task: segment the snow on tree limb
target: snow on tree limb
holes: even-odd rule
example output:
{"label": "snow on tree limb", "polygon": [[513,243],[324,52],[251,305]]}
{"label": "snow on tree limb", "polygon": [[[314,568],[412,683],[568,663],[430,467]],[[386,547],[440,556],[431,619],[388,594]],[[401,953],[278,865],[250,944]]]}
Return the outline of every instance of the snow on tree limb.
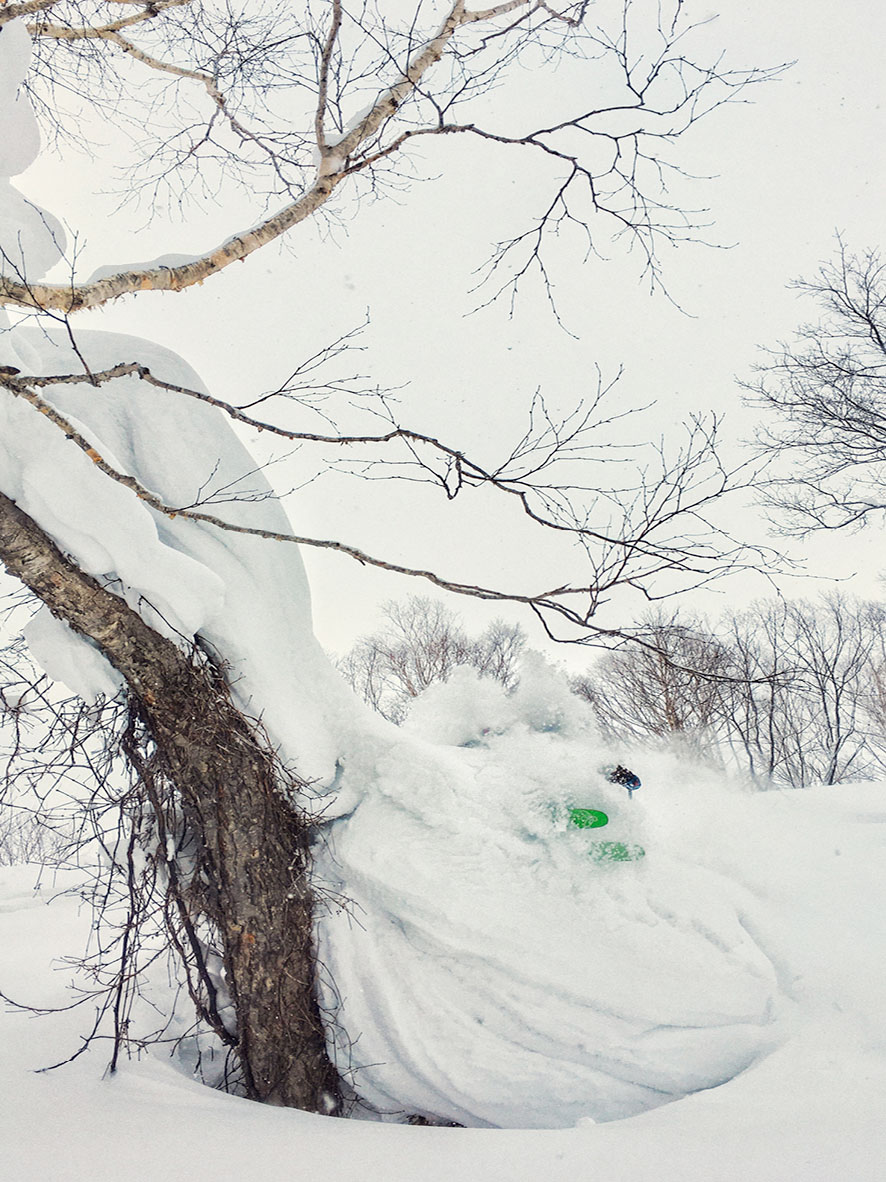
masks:
{"label": "snow on tree limb", "polygon": [[122,295],[145,291],[178,291],[203,281],[234,262],[243,260],[313,214],[328,198],[341,177],[326,175],[319,178],[301,199],[285,208],[254,229],[233,237],[214,250],[188,263],[172,267],[158,267],[117,273],[86,284],[27,284],[0,275],[0,304],[72,314],[99,306]]}
{"label": "snow on tree limb", "polygon": [[[531,426],[504,464],[490,471],[436,438],[395,426],[390,432],[373,435],[321,435],[287,430],[253,420],[212,396],[155,378],[147,367],[128,362],[104,371],[32,378],[0,373],[0,382],[10,394],[25,401],[54,426],[102,472],[162,516],[193,521],[227,532],[338,552],[364,565],[419,579],[461,596],[526,605],[540,616],[580,630],[581,638],[611,634],[591,623],[603,596],[619,587],[633,586],[655,599],[649,585],[656,575],[678,571],[699,586],[743,564],[746,551],[715,531],[704,521],[703,512],[735,483],[736,474],[723,468],[716,454],[716,425],[695,424],[684,450],[669,462],[660,454],[661,472],[652,477],[642,471],[638,488],[609,498],[623,517],[606,528],[591,526],[586,511],[571,503],[570,496],[551,496],[545,483],[536,483],[537,474],[586,446],[580,438],[591,427],[590,410],[561,424],[551,421],[541,406],[542,428]],[[380,557],[336,538],[319,538],[228,520],[204,509],[208,499],[200,495],[190,504],[170,503],[137,478],[109,462],[100,439],[88,437],[76,424],[37,392],[38,388],[73,384],[97,386],[131,376],[171,393],[191,396],[228,414],[231,418],[294,440],[341,445],[406,443],[415,464],[430,473],[451,499],[462,488],[486,486],[513,498],[535,526],[573,536],[585,551],[590,569],[584,581],[525,592],[453,580],[433,570]],[[453,493],[417,449],[422,446],[456,464],[458,485]],[[704,538],[693,538],[688,527],[700,522],[707,527]],[[563,486],[567,493],[591,491]],[[553,493],[564,492],[555,482]]]}

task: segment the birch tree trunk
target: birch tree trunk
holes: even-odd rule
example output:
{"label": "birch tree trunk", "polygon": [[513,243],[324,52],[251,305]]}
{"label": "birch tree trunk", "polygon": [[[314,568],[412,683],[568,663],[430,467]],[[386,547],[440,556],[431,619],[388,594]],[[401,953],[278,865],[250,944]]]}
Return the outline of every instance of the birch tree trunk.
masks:
{"label": "birch tree trunk", "polygon": [[203,856],[214,883],[215,915],[222,939],[227,980],[237,1015],[236,1043],[248,1095],[257,1100],[331,1114],[339,1110],[338,1077],[328,1058],[322,1021],[316,999],[307,824],[295,805],[283,795],[274,756],[245,716],[234,706],[221,675],[190,657],[147,625],[134,611],[68,560],[39,526],[0,492],[0,561],[76,632],[92,640],[125,679],[154,740],[165,771],[180,796],[184,812],[203,845]]}

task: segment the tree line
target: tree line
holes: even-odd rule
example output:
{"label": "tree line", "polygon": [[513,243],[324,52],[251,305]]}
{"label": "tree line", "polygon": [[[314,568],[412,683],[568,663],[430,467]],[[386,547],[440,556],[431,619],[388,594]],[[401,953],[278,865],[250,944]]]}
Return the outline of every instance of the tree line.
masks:
{"label": "tree line", "polygon": [[[606,740],[648,746],[677,744],[688,755],[745,773],[757,787],[829,785],[876,776],[886,767],[886,607],[832,592],[815,599],[769,599],[725,615],[713,624],[678,609],[653,613],[638,622],[637,638],[602,654],[585,674],[570,679],[574,692],[587,703]],[[519,660],[528,642],[522,628],[498,620],[471,636],[452,610],[430,598],[414,596],[384,605],[382,627],[361,639],[336,663],[363,700],[394,723],[404,721],[412,701],[433,682],[446,681],[456,667],[467,666],[513,690],[519,679]]]}

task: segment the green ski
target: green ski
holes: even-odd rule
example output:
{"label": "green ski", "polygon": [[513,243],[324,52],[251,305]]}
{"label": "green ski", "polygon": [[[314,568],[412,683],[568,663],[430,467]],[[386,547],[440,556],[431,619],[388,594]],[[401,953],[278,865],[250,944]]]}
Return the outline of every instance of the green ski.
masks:
{"label": "green ski", "polygon": [[[645,849],[636,843],[613,840],[615,841],[596,841],[591,844],[587,854],[596,863],[636,861],[645,856]],[[609,816],[601,810],[589,808],[569,807],[569,823],[581,829],[591,829],[605,827],[609,822]]]}
{"label": "green ski", "polygon": [[600,841],[592,843],[587,855],[596,863],[636,861],[645,856],[645,850],[640,844],[618,841]]}
{"label": "green ski", "polygon": [[579,828],[593,828],[602,827],[608,824],[609,819],[608,815],[599,810],[588,808],[570,808],[569,813],[570,823]]}

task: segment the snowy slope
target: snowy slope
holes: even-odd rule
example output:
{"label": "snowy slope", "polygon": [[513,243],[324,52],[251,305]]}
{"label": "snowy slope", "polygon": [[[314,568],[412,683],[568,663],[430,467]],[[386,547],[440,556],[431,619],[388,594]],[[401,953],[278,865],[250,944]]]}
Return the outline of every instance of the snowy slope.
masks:
{"label": "snowy slope", "polygon": [[[530,661],[516,697],[499,701],[495,726],[485,726],[489,692],[473,725],[485,746],[452,746],[420,726],[400,732],[358,705],[325,660],[311,633],[308,591],[296,549],[156,513],[128,489],[105,478],[84,454],[27,404],[10,399],[0,404],[0,483],[85,569],[116,586],[151,623],[187,643],[196,634],[224,660],[240,701],[305,777],[334,788],[326,815],[343,815],[329,830],[319,856],[319,875],[351,904],[324,917],[318,935],[341,1031],[335,1054],[362,1096],[382,1111],[418,1111],[464,1124],[563,1126],[585,1115],[609,1121],[730,1079],[778,1043],[786,1001],[769,956],[749,932],[744,913],[753,908],[735,884],[689,862],[593,869],[584,833],[570,832],[562,811],[569,804],[603,807],[611,816],[611,838],[643,843],[644,807],[595,773],[606,754],[588,728],[586,712],[557,673]],[[207,405],[124,378],[97,389],[86,383],[50,388],[46,396],[87,434],[102,455],[171,505],[187,505],[217,488],[226,498],[216,510],[228,519],[288,533],[285,515],[223,417]],[[33,649],[48,671],[85,693],[103,688],[99,655],[44,613],[28,634]],[[77,345],[95,371],[136,358],[166,380],[196,388],[198,378],[166,351],[132,338],[81,332]],[[12,337],[39,355],[42,372],[77,372],[68,344],[21,328]],[[466,684],[457,678],[446,701],[429,705],[438,720],[457,710],[467,726]]]}
{"label": "snowy slope", "polygon": [[[886,1045],[882,1017],[883,922],[875,888],[886,834],[885,784],[731,798],[732,807],[710,779],[695,773],[692,784],[664,789],[656,828],[679,828],[697,861],[755,892],[760,930],[770,940],[789,933],[776,967],[796,1002],[789,1036],[779,1049],[727,1083],[642,1114],[600,1125],[581,1118],[575,1128],[558,1130],[425,1128],[329,1119],[264,1107],[213,1092],[183,1077],[169,1060],[155,1058],[125,1063],[114,1080],[102,1079],[103,1047],[48,1075],[32,1071],[76,1050],[84,1018],[77,1010],[36,1019],[12,1011],[0,1012],[4,1070],[0,1076],[0,1143],[3,1147],[3,1176],[23,1182],[57,1178],[70,1182],[115,1182],[129,1177],[176,1182],[211,1170],[214,1178],[354,1182],[451,1182],[466,1178],[495,1182],[529,1182],[603,1178],[610,1182],[824,1182],[880,1182],[886,1146],[882,1107],[886,1086]],[[50,966],[60,954],[79,952],[87,920],[69,897],[44,906],[51,884],[33,896],[34,868],[0,870],[0,989],[43,1005],[67,1003],[69,973]],[[668,768],[660,767],[651,778],[664,785]]]}

